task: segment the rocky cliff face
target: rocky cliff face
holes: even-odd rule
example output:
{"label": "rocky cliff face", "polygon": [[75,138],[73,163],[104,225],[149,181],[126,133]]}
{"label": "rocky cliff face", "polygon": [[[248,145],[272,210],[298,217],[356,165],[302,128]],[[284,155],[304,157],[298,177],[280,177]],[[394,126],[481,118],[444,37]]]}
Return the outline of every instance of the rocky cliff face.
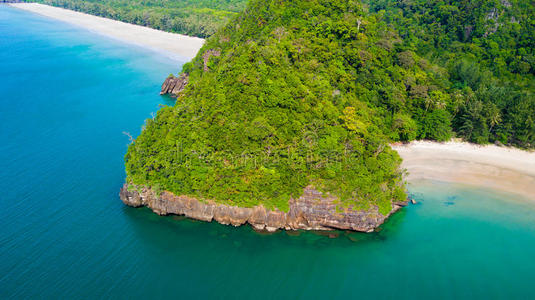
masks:
{"label": "rocky cliff face", "polygon": [[214,220],[222,224],[238,226],[248,223],[257,230],[275,231],[279,229],[294,230],[300,229],[309,230],[330,230],[335,229],[371,232],[385,221],[387,217],[407,204],[406,202],[394,204],[390,213],[385,216],[379,213],[376,207],[368,211],[354,210],[350,208],[342,211],[337,211],[334,197],[326,196],[310,187],[305,188],[303,195],[297,199],[290,199],[290,208],[287,213],[277,210],[269,210],[260,205],[251,208],[231,206],[216,203],[212,201],[202,201],[186,196],[177,196],[167,192],[163,192],[158,196],[153,190],[142,188],[128,190],[128,186],[126,183],[120,191],[120,198],[127,205],[135,207],[146,206],[150,208],[159,215],[166,215],[170,214],[183,215],[195,219],[210,222]]}
{"label": "rocky cliff face", "polygon": [[187,85],[189,76],[185,73],[182,73],[179,77],[175,77],[172,75],[167,78],[162,85],[160,95],[169,94],[170,94],[175,97],[179,96],[178,95],[185,87]]}
{"label": "rocky cliff face", "polygon": [[[181,73],[179,77],[176,77],[172,75],[166,78],[161,88],[160,95],[169,94],[175,97],[177,97],[179,93],[183,90],[188,83],[189,79],[189,75],[185,73]],[[208,64],[211,57],[218,57],[222,54],[220,50],[216,50],[210,49],[203,54],[203,71],[208,73],[209,69]]]}

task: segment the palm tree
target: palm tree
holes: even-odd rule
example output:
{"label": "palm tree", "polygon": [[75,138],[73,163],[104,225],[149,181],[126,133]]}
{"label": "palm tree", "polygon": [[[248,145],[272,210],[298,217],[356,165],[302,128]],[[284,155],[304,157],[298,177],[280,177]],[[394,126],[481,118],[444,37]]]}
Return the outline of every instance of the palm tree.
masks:
{"label": "palm tree", "polygon": [[490,124],[489,133],[492,132],[493,127],[498,124],[502,121],[501,114],[499,110],[496,106],[492,106],[492,107],[490,111],[489,120]]}

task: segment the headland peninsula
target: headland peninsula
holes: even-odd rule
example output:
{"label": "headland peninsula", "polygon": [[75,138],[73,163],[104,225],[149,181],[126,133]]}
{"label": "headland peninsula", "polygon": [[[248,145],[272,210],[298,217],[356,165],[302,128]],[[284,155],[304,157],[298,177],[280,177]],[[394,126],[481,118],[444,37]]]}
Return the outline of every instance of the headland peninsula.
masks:
{"label": "headland peninsula", "polygon": [[[532,198],[535,193],[535,153],[518,149],[447,141],[456,135],[467,141],[482,143],[494,142],[530,148],[533,142],[528,111],[533,110],[529,71],[512,70],[506,77],[492,67],[463,58],[445,65],[427,60],[422,51],[410,50],[397,29],[386,29],[372,10],[366,13],[362,7],[339,3],[332,7],[320,1],[313,8],[299,2],[288,6],[252,1],[242,14],[207,40],[169,33],[40,4],[14,4],[14,6],[84,27],[91,30],[146,47],[174,53],[193,60],[185,65],[177,79],[167,78],[162,87],[162,93],[170,92],[178,98],[176,106],[162,109],[130,147],[126,157],[127,182],[121,191],[121,200],[131,206],[148,206],[160,214],[181,214],[197,219],[235,225],[249,223],[257,229],[346,229],[369,232],[381,225],[387,217],[407,204],[404,181],[428,179],[476,185],[508,191]],[[340,28],[317,28],[317,22],[308,22],[305,17],[312,8],[323,22],[344,18]],[[498,80],[515,76],[526,81],[521,84],[501,84]],[[269,22],[255,23],[262,11]],[[388,91],[377,87],[385,81],[389,82]],[[335,43],[341,50],[328,53]],[[486,38],[494,33],[489,31],[480,36]],[[383,74],[366,78],[361,74]],[[505,11],[511,7],[505,5],[499,8]],[[430,139],[436,141],[413,141],[419,139]],[[445,46],[440,51],[453,51]],[[388,67],[389,75],[382,73]],[[449,71],[449,80],[443,78]]]}

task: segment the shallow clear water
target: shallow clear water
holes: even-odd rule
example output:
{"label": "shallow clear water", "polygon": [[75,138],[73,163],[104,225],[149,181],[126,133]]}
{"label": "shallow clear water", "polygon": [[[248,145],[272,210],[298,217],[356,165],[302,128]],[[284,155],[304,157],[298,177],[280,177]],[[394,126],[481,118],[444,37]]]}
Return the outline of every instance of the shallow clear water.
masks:
{"label": "shallow clear water", "polygon": [[168,98],[157,96],[159,86],[166,75],[179,69],[180,63],[159,59],[160,55],[111,40],[62,23],[4,6],[0,8],[0,298],[86,298],[105,297],[118,298],[175,297],[210,298],[338,298],[342,297],[428,299],[534,299],[535,293],[532,284],[535,277],[535,203],[507,194],[436,182],[419,182],[410,187],[419,204],[408,207],[390,219],[378,233],[368,234],[339,232],[337,238],[309,232],[262,235],[247,227],[236,228],[175,217],[159,217],[148,210],[125,207],[118,198],[118,191],[124,180],[123,156],[129,141],[122,131],[138,135],[144,120],[162,104],[172,104]]}

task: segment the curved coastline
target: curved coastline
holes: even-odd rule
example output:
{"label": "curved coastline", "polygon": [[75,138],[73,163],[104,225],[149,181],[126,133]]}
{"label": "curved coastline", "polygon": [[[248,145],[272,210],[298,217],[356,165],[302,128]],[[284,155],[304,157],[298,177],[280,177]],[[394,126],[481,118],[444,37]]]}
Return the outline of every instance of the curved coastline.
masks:
{"label": "curved coastline", "polygon": [[452,141],[443,143],[424,141],[417,141],[407,144],[396,144],[391,146],[397,151],[403,159],[402,167],[408,171],[406,178],[409,183],[416,180],[425,179],[463,184],[490,188],[520,195],[531,200],[535,200],[535,152],[531,152],[509,147],[501,147],[494,145],[478,145],[465,142]]}
{"label": "curved coastline", "polygon": [[[425,141],[417,141],[407,144],[396,144],[391,146],[397,151],[403,159],[402,167],[408,171],[406,179],[409,183],[421,179],[427,179],[446,182],[450,182],[490,188],[520,195],[531,200],[535,200],[535,152],[530,152],[514,148],[491,145],[482,146],[464,142],[452,141],[444,143]],[[104,35],[129,43],[152,49],[164,53],[170,53],[181,58],[188,60],[195,56],[204,43],[204,39],[171,33],[69,10],[36,3],[18,3],[9,5],[14,7],[73,24]],[[373,227],[380,225],[381,221],[372,226],[358,231],[369,231]],[[291,227],[280,223],[280,228]],[[258,227],[270,227],[258,224]],[[249,222],[245,220],[237,223]],[[233,223],[224,221],[220,223]]]}
{"label": "curved coastline", "polygon": [[128,43],[151,49],[162,53],[171,58],[181,61],[188,61],[195,56],[204,43],[204,39],[200,38],[162,31],[150,28],[87,14],[57,7],[35,3],[9,3],[10,6],[55,19],[81,27],[93,32],[100,34]]}

